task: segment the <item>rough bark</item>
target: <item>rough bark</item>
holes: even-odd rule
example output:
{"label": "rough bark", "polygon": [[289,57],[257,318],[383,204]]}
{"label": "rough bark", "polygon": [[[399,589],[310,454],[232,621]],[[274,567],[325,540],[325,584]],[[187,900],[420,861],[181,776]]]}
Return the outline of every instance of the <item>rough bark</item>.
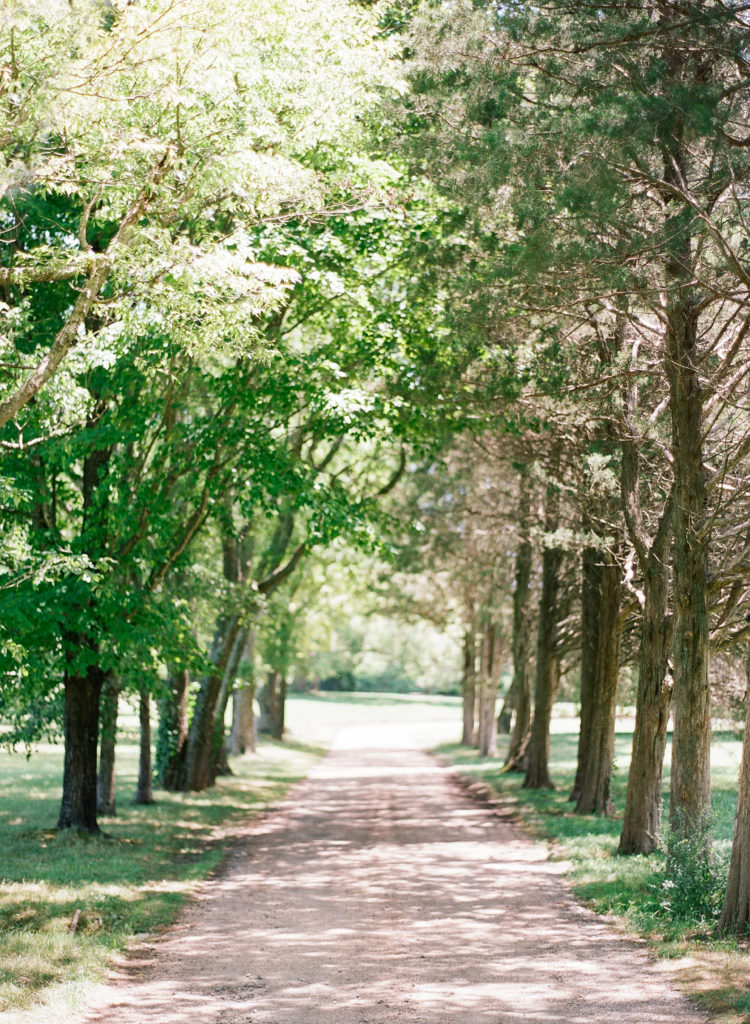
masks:
{"label": "rough bark", "polygon": [[[674,604],[673,657],[674,692],[673,697],[674,725],[672,755],[670,816],[672,829],[686,835],[703,821],[710,808],[710,749],[711,729],[708,669],[709,633],[706,600],[708,532],[706,518],[706,489],[703,459],[703,395],[699,372],[698,332],[699,310],[693,272],[693,214],[689,204],[678,198],[669,198],[667,208],[664,274],[666,296],[665,368],[669,384],[674,484],[673,521],[673,600]],[[680,109],[675,105],[660,129],[664,160],[664,180],[678,192],[688,179],[689,150]],[[693,66],[685,64],[685,54],[665,43],[664,68],[668,85],[689,88]],[[667,4],[660,6],[660,19],[668,27],[679,14]]]}
{"label": "rough bark", "polygon": [[97,814],[105,816],[116,816],[116,778],[115,774],[117,721],[120,686],[119,679],[112,673],[108,673],[103,688],[100,700],[100,727],[99,760],[97,788]]}
{"label": "rough bark", "polygon": [[622,830],[618,850],[620,854],[647,854],[657,850],[661,828],[662,779],[671,697],[671,679],[668,672],[668,662],[670,647],[670,632],[667,614],[668,572],[663,556],[668,536],[667,531],[649,551],[644,581],[644,598],[639,655],[639,676],[635,725]]}
{"label": "rough bark", "polygon": [[[559,679],[559,667],[556,649],[558,614],[559,577],[563,554],[558,546],[545,547],[542,558],[542,588],[539,607],[536,672],[534,703],[534,717],[528,750],[526,770],[523,784],[524,788],[555,788],[549,772],[549,737],[552,708]],[[553,484],[547,488],[545,519],[545,531],[549,534],[557,529],[559,495]]]}
{"label": "rough bark", "polygon": [[463,646],[462,691],[462,744],[469,746],[473,745],[475,737],[476,699],[476,668],[475,664],[476,652],[475,634],[472,627],[467,627],[464,633]]}
{"label": "rough bark", "polygon": [[731,857],[726,892],[719,924],[719,932],[746,935],[750,929],[750,651],[745,662],[748,686],[745,696],[746,713],[738,791],[738,798]]}
{"label": "rough bark", "polygon": [[649,854],[658,848],[661,828],[663,766],[672,690],[672,681],[668,665],[671,646],[671,622],[668,615],[669,571],[668,558],[671,538],[673,491],[667,495],[653,537],[647,528],[641,500],[641,458],[635,414],[639,404],[638,381],[633,378],[623,389],[623,420],[620,479],[623,513],[627,531],[643,580],[642,594],[637,593],[642,611],[636,716],[622,830],[618,850],[620,854]]}
{"label": "rough bark", "polygon": [[139,714],[140,736],[139,759],[139,772],[134,803],[147,805],[153,803],[153,777],[151,731],[151,697],[148,690],[142,689],[139,695]]}
{"label": "rough bark", "polygon": [[[670,387],[674,481],[673,526],[673,568],[674,622],[672,651],[674,683],[674,726],[671,781],[671,826],[675,831],[689,832],[706,816],[710,806],[710,746],[711,736],[710,691],[708,673],[709,649],[709,631],[706,601],[707,571],[706,497],[702,447],[702,395],[698,371],[697,336],[697,312],[688,297],[680,291],[668,310],[666,364]],[[675,288],[685,275],[681,264],[676,261],[671,267],[670,277]]]}
{"label": "rough bark", "polygon": [[601,552],[599,556],[601,567],[601,583],[595,663],[590,719],[588,725],[588,741],[585,753],[576,810],[580,814],[608,814],[612,811],[611,784],[614,756],[616,699],[619,667],[621,581],[620,566],[611,552]]}
{"label": "rough bark", "polygon": [[531,492],[526,471],[520,475],[519,512],[520,538],[515,561],[515,584],[513,598],[513,636],[512,645],[513,667],[513,686],[515,693],[514,718],[510,741],[504,767],[508,772],[525,770],[524,759],[531,732],[531,681],[530,665],[532,617],[530,613],[529,600],[532,563],[532,547],[529,535],[529,527]]}
{"label": "rough bark", "polygon": [[710,807],[710,754],[711,730],[709,673],[709,631],[706,601],[707,554],[704,473],[702,457],[702,400],[696,361],[696,315],[688,308],[672,311],[668,333],[668,362],[672,400],[673,450],[675,479],[673,563],[674,619],[673,641],[674,709],[670,814],[673,831],[689,832],[705,817]]}
{"label": "rough bark", "polygon": [[73,828],[92,834],[100,831],[97,819],[97,753],[100,697],[106,674],[97,663],[88,665],[85,672],[65,675],[65,698],[64,727],[65,745],[62,801],[57,825],[58,829]]}

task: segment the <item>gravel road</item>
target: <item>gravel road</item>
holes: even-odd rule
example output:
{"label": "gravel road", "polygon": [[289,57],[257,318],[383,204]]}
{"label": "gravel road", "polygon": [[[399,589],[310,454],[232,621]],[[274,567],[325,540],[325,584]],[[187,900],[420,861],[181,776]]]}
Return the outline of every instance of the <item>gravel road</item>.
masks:
{"label": "gravel road", "polygon": [[643,950],[572,900],[560,876],[561,866],[546,859],[545,847],[525,837],[511,823],[465,794],[449,773],[418,748],[424,740],[410,729],[384,725],[342,731],[330,754],[281,806],[252,823],[232,853],[221,876],[207,882],[176,925],[157,942],[134,951],[110,983],[97,989],[80,1024],[419,1024],[704,1024],[707,1019],[672,988]]}

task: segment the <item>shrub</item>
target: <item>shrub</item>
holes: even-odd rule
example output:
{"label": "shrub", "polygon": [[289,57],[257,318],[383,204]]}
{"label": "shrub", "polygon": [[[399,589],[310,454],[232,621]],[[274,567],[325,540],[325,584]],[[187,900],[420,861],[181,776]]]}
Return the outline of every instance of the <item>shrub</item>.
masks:
{"label": "shrub", "polygon": [[709,817],[705,816],[693,829],[668,830],[663,840],[665,859],[664,871],[653,887],[656,905],[654,911],[659,916],[671,920],[698,924],[712,922],[717,919],[721,910],[726,883],[728,865],[723,858],[718,858],[712,847]]}

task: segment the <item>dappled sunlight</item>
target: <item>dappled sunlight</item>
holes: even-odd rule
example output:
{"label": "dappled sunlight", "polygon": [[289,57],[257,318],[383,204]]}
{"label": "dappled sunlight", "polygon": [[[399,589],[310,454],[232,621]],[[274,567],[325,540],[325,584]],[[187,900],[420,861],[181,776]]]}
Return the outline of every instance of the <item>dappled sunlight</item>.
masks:
{"label": "dappled sunlight", "polygon": [[86,1021],[113,1024],[211,1024],[540,1024],[691,1024],[699,1020],[650,968],[648,960],[592,914],[572,903],[559,876],[564,866],[547,861],[545,847],[522,836],[498,813],[464,795],[446,772],[421,753],[407,730],[388,725],[380,731],[355,727],[345,732],[326,761],[273,813],[250,826],[251,838],[233,853],[225,875],[202,888],[200,897],[157,950],[146,946],[124,965],[117,986],[100,991]]}

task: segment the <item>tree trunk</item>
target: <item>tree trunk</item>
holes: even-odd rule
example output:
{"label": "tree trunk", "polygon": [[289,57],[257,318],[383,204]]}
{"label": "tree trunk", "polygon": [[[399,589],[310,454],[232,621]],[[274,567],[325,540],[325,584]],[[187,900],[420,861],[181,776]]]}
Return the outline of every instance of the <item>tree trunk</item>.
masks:
{"label": "tree trunk", "polygon": [[673,553],[674,629],[673,633],[674,715],[670,816],[672,829],[684,835],[693,831],[708,814],[710,806],[710,748],[711,736],[710,691],[708,674],[709,646],[708,616],[706,607],[707,557],[705,477],[702,456],[702,397],[698,374],[696,344],[697,314],[685,300],[670,311],[667,333],[667,362],[672,408],[672,443],[675,492],[673,511]]}
{"label": "tree trunk", "polygon": [[573,788],[569,800],[578,802],[585,771],[586,760],[591,743],[591,727],[596,679],[598,640],[600,631],[603,566],[599,551],[592,547],[586,547],[582,555],[581,600],[581,659],[580,682],[580,716],[576,774]]}
{"label": "tree trunk", "polygon": [[746,672],[748,687],[745,695],[746,713],[738,791],[738,798],[731,858],[725,897],[718,930],[723,933],[732,932],[739,936],[747,935],[750,925],[750,651],[746,661]]}
{"label": "tree trunk", "polygon": [[[664,179],[677,193],[668,200],[665,233],[664,281],[666,294],[665,369],[669,384],[674,484],[673,521],[673,587],[674,599],[673,662],[674,687],[673,698],[674,724],[672,756],[670,821],[673,831],[686,837],[702,824],[710,808],[710,750],[711,728],[708,669],[709,635],[706,599],[708,533],[706,518],[706,491],[703,458],[703,396],[699,373],[698,330],[699,312],[693,268],[693,210],[679,195],[688,176],[689,152],[681,110],[675,104],[659,129],[664,159]],[[665,75],[668,87],[690,88],[690,75],[702,73],[694,64],[686,69],[684,52],[666,42],[664,54]],[[670,4],[660,5],[660,19],[667,28],[681,15]]]}
{"label": "tree trunk", "polygon": [[476,652],[475,636],[473,627],[469,627],[464,631],[463,648],[462,694],[462,713],[463,723],[461,743],[470,747],[474,743],[475,735],[476,697],[476,668],[475,664]]}
{"label": "tree trunk", "polygon": [[150,691],[141,688],[139,699],[140,746],[139,763],[139,773],[134,803],[147,805],[153,803],[153,779],[151,737],[151,702]]}
{"label": "tree trunk", "polygon": [[240,626],[239,617],[234,616],[218,625],[212,652],[213,670],[203,678],[196,701],[187,741],[184,768],[178,781],[177,788],[183,791],[203,791],[212,784],[212,758],[214,750],[216,711],[227,667]]}
{"label": "tree trunk", "polygon": [[231,751],[234,756],[256,751],[256,728],[254,707],[255,695],[254,681],[250,681],[235,689],[233,697],[233,714],[231,738]]}
{"label": "tree trunk", "polygon": [[235,686],[233,697],[233,715],[231,739],[231,749],[234,756],[256,751],[256,727],[254,710],[255,692],[254,667],[253,663],[254,653],[254,629],[248,628],[242,660],[246,666],[243,672],[245,677],[239,686]]}
{"label": "tree trunk", "polygon": [[479,692],[478,735],[478,747],[480,755],[490,757],[497,756],[497,735],[495,714],[497,698],[498,675],[499,633],[497,626],[491,622],[484,626],[481,651],[481,666]]}
{"label": "tree trunk", "polygon": [[662,778],[671,696],[671,682],[668,672],[670,633],[667,617],[668,570],[663,557],[667,537],[663,542],[650,548],[644,582],[644,601],[639,656],[639,676],[635,724],[622,830],[618,850],[620,854],[648,854],[657,849],[661,830]]}
{"label": "tree trunk", "polygon": [[674,491],[667,497],[653,538],[648,534],[641,504],[641,478],[638,428],[634,418],[638,405],[638,385],[634,380],[623,389],[624,419],[621,444],[622,453],[620,478],[623,511],[628,533],[643,577],[642,612],[636,716],[622,830],[618,850],[620,854],[648,854],[657,849],[661,830],[662,776],[672,689],[668,666],[671,643],[671,625],[668,618],[669,554],[673,513]]}
{"label": "tree trunk", "polygon": [[508,771],[525,771],[524,760],[531,733],[531,689],[530,678],[531,628],[532,620],[529,603],[532,562],[532,547],[529,535],[529,528],[531,493],[526,466],[520,474],[520,482],[518,518],[520,526],[520,541],[515,558],[515,587],[513,597],[513,638],[512,642],[514,705],[515,716],[504,767]]}
{"label": "tree trunk", "polygon": [[[63,788],[58,828],[76,828],[89,833],[99,833],[97,817],[97,751],[99,735],[99,715],[101,694],[107,675],[99,663],[99,649],[94,637],[98,628],[95,600],[91,591],[87,591],[84,599],[66,606],[67,626],[63,628],[62,639],[69,661],[64,680],[65,699],[64,716],[65,743]],[[82,510],[81,547],[94,561],[106,553],[107,471],[112,448],[91,451],[84,459],[82,477]],[[87,427],[94,429],[107,404],[98,401],[87,420]]]}
{"label": "tree trunk", "polygon": [[599,554],[601,565],[601,596],[598,620],[595,669],[590,718],[588,725],[588,745],[585,755],[576,812],[582,814],[608,814],[612,812],[611,795],[611,781],[614,757],[616,703],[619,664],[621,577],[619,564],[613,555],[608,552]]}
{"label": "tree trunk", "polygon": [[58,829],[73,828],[92,834],[100,832],[97,817],[97,753],[100,697],[106,674],[97,663],[88,666],[84,674],[65,674],[65,699],[64,722],[65,745],[62,801],[57,825]]}
{"label": "tree trunk", "polygon": [[218,776],[222,775],[226,776],[233,774],[229,764],[225,720],[229,697],[233,689],[242,654],[247,638],[247,627],[241,627],[236,636],[233,648],[224,675],[215,713],[214,737],[211,764],[210,785],[214,784]]}
{"label": "tree trunk", "polygon": [[[555,788],[549,773],[549,738],[552,708],[559,679],[559,667],[556,649],[558,618],[558,603],[559,577],[563,554],[559,547],[545,547],[542,558],[542,589],[539,608],[534,712],[534,718],[528,750],[526,771],[523,784],[523,788]],[[547,489],[545,521],[545,531],[548,535],[556,530],[558,523],[558,510],[559,496],[556,488],[551,484]]]}
{"label": "tree trunk", "polygon": [[277,669],[272,669],[267,673],[266,682],[260,694],[261,716],[259,731],[269,733],[274,739],[282,740],[285,724],[285,710],[286,680],[282,672]]}
{"label": "tree trunk", "polygon": [[517,686],[515,676],[507,692],[497,719],[497,731],[498,735],[510,735],[513,721],[513,714],[517,701]]}
{"label": "tree trunk", "polygon": [[107,673],[100,700],[100,731],[99,762],[97,788],[97,814],[105,816],[116,816],[116,779],[115,775],[116,737],[120,681],[114,673]]}
{"label": "tree trunk", "polygon": [[186,668],[170,673],[167,693],[159,700],[160,721],[157,748],[157,773],[161,785],[168,791],[176,791],[184,766],[188,733],[188,698],[190,686],[189,672]]}

